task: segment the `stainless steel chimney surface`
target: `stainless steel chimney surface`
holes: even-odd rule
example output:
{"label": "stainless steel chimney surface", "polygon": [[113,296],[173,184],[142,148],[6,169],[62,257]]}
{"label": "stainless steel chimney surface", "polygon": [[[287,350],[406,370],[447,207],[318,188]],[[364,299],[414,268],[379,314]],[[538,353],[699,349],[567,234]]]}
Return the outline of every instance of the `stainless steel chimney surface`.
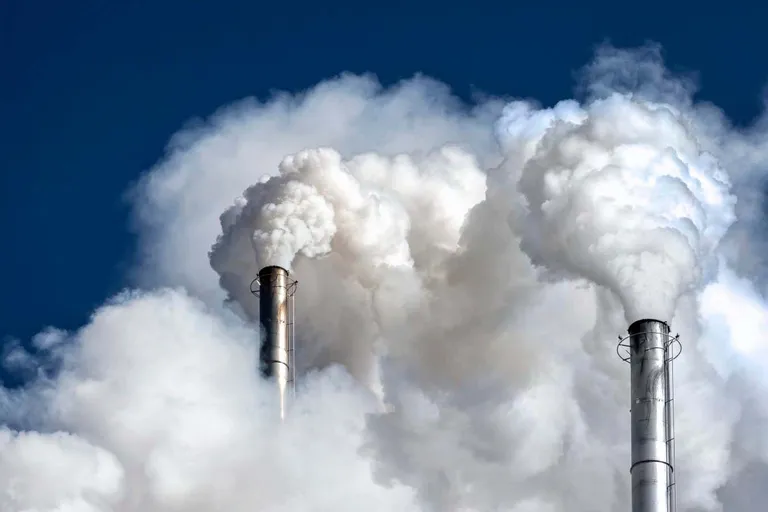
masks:
{"label": "stainless steel chimney surface", "polygon": [[675,512],[674,447],[673,386],[672,361],[680,352],[679,336],[671,337],[669,325],[661,321],[650,319],[643,319],[630,324],[628,337],[620,338],[619,346],[629,350],[627,355],[619,354],[631,366],[631,462],[632,512]]}
{"label": "stainless steel chimney surface", "polygon": [[260,322],[262,329],[262,341],[260,353],[260,371],[264,377],[275,381],[278,389],[280,419],[285,419],[288,396],[295,392],[295,360],[293,328],[294,304],[294,295],[297,283],[291,279],[288,270],[278,266],[269,266],[263,268],[254,282],[258,282],[258,291],[252,287],[252,292],[259,296],[260,308]]}

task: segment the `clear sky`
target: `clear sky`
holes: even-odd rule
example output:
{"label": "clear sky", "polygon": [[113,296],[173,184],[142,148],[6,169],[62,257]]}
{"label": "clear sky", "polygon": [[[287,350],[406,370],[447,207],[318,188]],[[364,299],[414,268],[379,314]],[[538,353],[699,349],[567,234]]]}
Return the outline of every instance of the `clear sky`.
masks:
{"label": "clear sky", "polygon": [[0,45],[3,65],[0,86],[0,253],[0,335],[26,339],[48,324],[71,330],[82,324],[95,306],[125,285],[135,243],[128,225],[129,208],[122,195],[131,182],[160,158],[168,138],[192,118],[210,115],[217,108],[249,95],[264,98],[273,90],[301,90],[343,71],[374,72],[385,85],[421,72],[450,84],[456,94],[468,100],[475,89],[493,94],[533,97],[548,105],[572,95],[575,72],[589,60],[596,45],[607,40],[617,46],[635,46],[651,40],[662,44],[667,65],[674,71],[697,71],[702,86],[699,98],[715,101],[735,122],[746,123],[757,114],[768,73],[760,49],[768,47],[768,33],[764,29],[765,11],[723,10],[722,5],[617,3],[611,8],[549,7],[513,7],[514,2],[389,2],[373,3],[193,1],[50,2],[38,0],[5,0],[0,3]]}

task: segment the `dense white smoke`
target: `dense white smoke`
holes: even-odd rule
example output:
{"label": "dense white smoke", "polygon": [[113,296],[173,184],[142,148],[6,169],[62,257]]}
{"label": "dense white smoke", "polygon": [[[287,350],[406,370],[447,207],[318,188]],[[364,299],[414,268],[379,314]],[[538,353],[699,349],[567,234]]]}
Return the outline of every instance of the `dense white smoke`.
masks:
{"label": "dense white smoke", "polygon": [[[736,199],[729,195],[729,179],[717,160],[697,143],[695,130],[687,125],[685,116],[672,107],[618,95],[613,95],[605,99],[592,102],[584,109],[575,107],[562,118],[555,118],[539,142],[537,151],[524,167],[519,186],[529,205],[530,215],[524,227],[524,248],[553,269],[562,269],[584,277],[615,292],[620,298],[630,322],[642,318],[671,318],[679,295],[700,286],[704,267],[712,262],[713,251],[734,219],[733,208]],[[505,120],[516,126],[519,119]]]}
{"label": "dense white smoke", "polygon": [[[492,100],[468,110],[440,84],[419,77],[386,90],[367,77],[341,76],[297,97],[279,96],[267,103],[242,103],[219,113],[206,127],[176,135],[168,158],[151,171],[134,193],[144,250],[137,274],[146,290],[123,293],[95,312],[90,323],[74,334],[47,329],[29,345],[15,344],[4,359],[5,368],[36,375],[25,387],[0,393],[0,412],[7,427],[0,431],[0,510],[12,512],[160,512],[357,510],[558,512],[623,510],[629,507],[629,369],[615,356],[614,341],[631,320],[646,316],[669,320],[686,345],[677,368],[677,478],[680,511],[760,510],[768,471],[766,357],[761,335],[768,323],[759,231],[765,162],[763,124],[737,131],[713,106],[695,104],[691,83],[667,74],[654,47],[631,51],[602,48],[583,76],[588,98],[543,108],[529,102]],[[275,389],[257,376],[258,306],[248,287],[262,265],[289,267],[299,282],[297,305],[300,387],[285,424],[278,425]]]}

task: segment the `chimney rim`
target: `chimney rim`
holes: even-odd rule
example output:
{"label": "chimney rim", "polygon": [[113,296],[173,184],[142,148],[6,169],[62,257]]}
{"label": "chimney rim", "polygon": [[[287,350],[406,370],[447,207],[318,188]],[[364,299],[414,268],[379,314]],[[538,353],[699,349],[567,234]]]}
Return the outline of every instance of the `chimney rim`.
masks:
{"label": "chimney rim", "polygon": [[645,323],[652,322],[659,323],[664,325],[668,331],[671,330],[670,326],[668,322],[652,318],[642,318],[644,319],[639,319],[632,322],[628,327],[628,332],[631,333],[634,326],[641,323]]}
{"label": "chimney rim", "polygon": [[264,275],[268,275],[274,273],[278,274],[283,273],[286,275],[290,275],[289,271],[283,267],[276,265],[270,265],[263,267],[259,270],[258,274],[260,277]]}

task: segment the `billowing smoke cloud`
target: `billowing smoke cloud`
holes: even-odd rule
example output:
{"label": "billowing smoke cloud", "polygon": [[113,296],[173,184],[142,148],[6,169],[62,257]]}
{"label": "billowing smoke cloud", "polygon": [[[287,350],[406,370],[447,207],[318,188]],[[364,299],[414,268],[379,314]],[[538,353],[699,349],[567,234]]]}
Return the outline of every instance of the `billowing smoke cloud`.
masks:
{"label": "billowing smoke cloud", "polygon": [[[33,376],[26,386],[0,394],[0,410],[8,427],[0,432],[0,510],[106,512],[370,510],[555,512],[620,510],[629,504],[629,370],[615,355],[613,342],[632,320],[645,315],[670,320],[686,345],[677,369],[677,478],[681,511],[760,510],[764,492],[760,476],[768,473],[768,406],[761,335],[768,320],[758,226],[762,205],[764,124],[737,131],[714,107],[693,102],[694,83],[667,74],[655,47],[633,51],[602,48],[583,74],[584,101],[566,100],[548,109],[523,101],[490,101],[468,109],[439,84],[420,77],[385,90],[368,77],[341,76],[298,97],[278,96],[266,103],[242,103],[221,112],[205,127],[177,134],[167,156],[133,192],[144,250],[136,273],[145,291],[125,292],[95,312],[89,324],[73,334],[47,329],[29,346],[19,343],[9,349],[3,364]],[[300,387],[285,425],[278,425],[275,390],[257,376],[258,308],[248,286],[262,265],[289,267],[299,282],[297,305]]]}
{"label": "billowing smoke cloud", "polygon": [[670,107],[618,95],[591,102],[585,109],[565,110],[566,116],[554,119],[550,128],[540,139],[536,153],[524,166],[520,187],[530,210],[523,233],[524,248],[550,268],[570,272],[612,290],[620,298],[629,322],[642,318],[671,318],[680,295],[701,286],[705,266],[713,263],[711,255],[733,220],[735,197],[729,195],[729,179],[715,158],[701,148],[692,129],[687,127],[684,115]]}

